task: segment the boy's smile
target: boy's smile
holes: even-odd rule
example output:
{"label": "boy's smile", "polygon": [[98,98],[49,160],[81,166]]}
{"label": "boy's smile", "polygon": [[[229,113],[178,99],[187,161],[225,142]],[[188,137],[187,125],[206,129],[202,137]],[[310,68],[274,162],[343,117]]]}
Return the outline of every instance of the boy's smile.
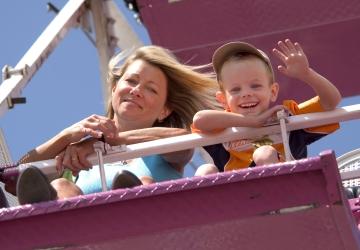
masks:
{"label": "boy's smile", "polygon": [[240,110],[241,108],[241,114],[248,115],[252,114],[256,115],[257,113],[256,107],[259,105],[259,102],[252,102],[248,103],[243,103],[239,105],[238,106]]}

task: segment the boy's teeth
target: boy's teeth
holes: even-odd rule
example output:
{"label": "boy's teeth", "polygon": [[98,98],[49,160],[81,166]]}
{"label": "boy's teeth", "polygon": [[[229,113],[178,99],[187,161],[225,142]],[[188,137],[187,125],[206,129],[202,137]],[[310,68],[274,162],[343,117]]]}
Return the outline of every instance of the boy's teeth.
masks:
{"label": "boy's teeth", "polygon": [[239,106],[243,108],[248,108],[253,107],[257,104],[255,103],[250,103],[248,104],[243,104]]}

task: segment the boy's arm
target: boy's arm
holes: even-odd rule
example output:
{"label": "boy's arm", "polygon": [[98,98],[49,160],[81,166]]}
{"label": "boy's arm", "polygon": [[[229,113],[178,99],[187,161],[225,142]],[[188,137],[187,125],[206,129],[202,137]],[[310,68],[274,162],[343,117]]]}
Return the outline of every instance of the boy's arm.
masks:
{"label": "boy's arm", "polygon": [[196,113],[193,119],[193,125],[195,128],[204,132],[211,132],[215,130],[223,129],[231,127],[259,127],[276,112],[285,108],[281,105],[277,105],[267,110],[261,114],[256,116],[243,116],[242,114],[238,114],[230,112],[221,111],[213,110],[203,110]]}
{"label": "boy's arm", "polygon": [[328,80],[314,70],[309,67],[309,63],[307,58],[299,43],[292,43],[289,38],[284,41],[286,42],[280,41],[278,43],[279,50],[275,48],[272,52],[286,65],[279,65],[278,67],[279,71],[286,75],[300,80],[306,83],[313,88],[316,94],[320,97],[320,101],[321,105],[325,111],[335,109],[338,104],[341,100],[341,95],[337,88]]}
{"label": "boy's arm", "polygon": [[319,96],[321,105],[325,111],[332,110],[334,110],[341,100],[341,95],[337,88],[328,80],[324,77],[312,69],[310,67],[308,74],[305,74],[300,78],[299,79],[307,83],[314,89],[315,93]]}

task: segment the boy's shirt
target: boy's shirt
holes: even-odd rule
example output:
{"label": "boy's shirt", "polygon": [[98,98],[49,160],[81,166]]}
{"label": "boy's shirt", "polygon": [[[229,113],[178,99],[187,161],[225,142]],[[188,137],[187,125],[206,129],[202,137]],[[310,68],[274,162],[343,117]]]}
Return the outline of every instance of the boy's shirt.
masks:
{"label": "boy's shirt", "polygon": [[[227,171],[255,166],[254,162],[252,160],[253,151],[259,146],[266,145],[271,145],[278,151],[279,155],[280,161],[284,161],[285,157],[284,148],[280,134],[274,134],[257,140],[245,139],[207,146],[203,147],[212,157],[216,166],[218,167],[220,171]],[[339,128],[339,123],[316,127],[291,131],[289,137],[289,144],[292,154],[295,159],[299,159],[307,157],[307,145],[308,145],[326,135],[331,133]],[[320,100],[318,96],[299,104],[292,100],[285,100],[282,104],[290,110],[290,115],[296,115],[324,111],[320,104]],[[193,132],[202,132],[194,127],[193,127]]]}

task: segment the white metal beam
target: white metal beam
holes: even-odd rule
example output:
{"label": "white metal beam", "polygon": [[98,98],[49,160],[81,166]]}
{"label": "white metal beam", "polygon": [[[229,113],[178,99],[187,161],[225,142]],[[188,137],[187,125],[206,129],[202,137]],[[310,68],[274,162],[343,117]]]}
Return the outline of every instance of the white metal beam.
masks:
{"label": "white metal beam", "polygon": [[5,136],[4,138],[2,130],[0,127],[0,164],[11,164],[12,162],[11,156],[8,148],[6,143]]}
{"label": "white metal beam", "polygon": [[[50,23],[39,37],[18,63],[14,69],[17,71],[23,71],[23,74],[18,74],[10,76],[8,79],[4,80],[0,86],[0,117],[9,109],[8,98],[15,98],[20,97],[23,89],[50,54],[63,38],[70,29],[72,27],[78,23],[78,19],[82,14],[85,9],[85,4],[86,0],[69,0],[62,10],[58,14],[51,23]],[[26,69],[25,72],[21,69]]]}
{"label": "white metal beam", "polygon": [[96,46],[98,53],[99,58],[100,74],[102,86],[103,95],[105,107],[106,108],[107,103],[106,101],[108,96],[106,83],[108,68],[108,64],[111,57],[114,53],[114,48],[115,48],[114,44],[111,44],[111,38],[108,30],[110,19],[107,15],[104,3],[108,1],[90,0],[90,9],[92,14],[94,27],[95,31],[95,40]]}
{"label": "white metal beam", "polygon": [[135,32],[133,28],[127,20],[123,12],[119,11],[118,6],[112,1],[105,1],[106,11],[108,12],[108,16],[114,20],[113,26],[109,27],[109,32],[111,35],[112,39],[115,39],[115,43],[119,49],[123,50],[140,47],[144,45],[143,41],[140,39],[139,35]]}
{"label": "white metal beam", "polygon": [[106,82],[108,70],[108,64],[110,59],[113,55],[116,47],[123,51],[142,46],[143,43],[137,33],[135,32],[123,13],[119,9],[115,2],[111,0],[100,1],[96,0],[90,0],[90,7],[93,18],[96,37],[96,45],[98,52],[101,76],[102,88],[105,106],[107,105],[106,101],[109,95]]}
{"label": "white metal beam", "polygon": [[[108,163],[118,161],[137,158],[149,155],[166,153],[183,150],[191,148],[237,140],[258,138],[267,135],[275,134],[280,132],[280,124],[271,126],[256,128],[248,128],[246,127],[232,128],[227,129],[222,132],[211,135],[199,134],[190,134],[150,141],[129,145],[127,145],[120,150],[109,153],[103,157],[104,163]],[[339,122],[357,119],[360,119],[360,104],[339,108],[333,111],[314,113],[292,116],[287,118],[288,122],[286,126],[287,131],[319,126]],[[50,175],[56,174],[55,164],[56,163],[54,159],[23,164],[19,166],[20,171],[31,165],[38,166],[45,174]],[[96,155],[92,155],[87,158],[92,164],[97,165],[97,159]]]}

